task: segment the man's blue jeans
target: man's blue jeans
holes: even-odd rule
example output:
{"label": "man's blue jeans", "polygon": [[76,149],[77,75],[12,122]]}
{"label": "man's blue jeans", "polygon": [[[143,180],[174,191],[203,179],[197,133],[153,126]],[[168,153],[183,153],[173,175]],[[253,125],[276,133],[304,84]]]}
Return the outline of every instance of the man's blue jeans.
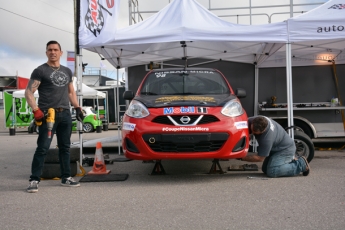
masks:
{"label": "man's blue jeans", "polygon": [[262,167],[262,171],[269,177],[275,178],[276,177],[285,177],[294,176],[299,174],[304,171],[305,171],[306,167],[305,161],[301,158],[296,159],[295,161],[295,150],[296,150],[295,146],[294,146],[290,148],[273,154],[271,152],[270,156],[266,157],[263,163]]}
{"label": "man's blue jeans", "polygon": [[[59,150],[59,158],[61,173],[61,178],[65,178],[70,177],[71,170],[70,169],[70,153],[69,151],[71,142],[70,141],[71,136],[72,122],[70,110],[66,109],[61,112],[55,111],[55,122],[53,127],[52,132],[51,138],[48,138],[48,133],[47,124],[45,120],[43,120],[42,124],[39,128],[39,135],[37,141],[37,147],[33,157],[33,161],[32,161],[30,181],[34,180],[39,181],[41,176],[45,157],[49,149],[55,132],[57,137],[57,142]],[[45,115],[47,111],[43,111]]]}

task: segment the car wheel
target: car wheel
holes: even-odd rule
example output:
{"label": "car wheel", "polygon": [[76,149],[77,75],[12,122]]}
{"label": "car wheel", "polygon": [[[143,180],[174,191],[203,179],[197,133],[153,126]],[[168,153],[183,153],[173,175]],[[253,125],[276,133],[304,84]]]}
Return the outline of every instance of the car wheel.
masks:
{"label": "car wheel", "polygon": [[[305,133],[305,134],[310,137],[308,138],[313,138],[313,133],[309,126],[305,123],[302,121],[294,119],[294,130],[297,131]],[[287,123],[284,123],[282,126],[286,129],[287,125],[288,127]]]}
{"label": "car wheel", "polygon": [[84,132],[89,133],[89,132],[93,132],[94,130],[93,125],[90,123],[84,123],[83,128]]}
{"label": "car wheel", "polygon": [[296,156],[305,156],[309,163],[313,158],[314,156],[314,147],[313,143],[309,137],[309,136],[302,132],[298,131],[294,131],[294,140],[296,147]]}

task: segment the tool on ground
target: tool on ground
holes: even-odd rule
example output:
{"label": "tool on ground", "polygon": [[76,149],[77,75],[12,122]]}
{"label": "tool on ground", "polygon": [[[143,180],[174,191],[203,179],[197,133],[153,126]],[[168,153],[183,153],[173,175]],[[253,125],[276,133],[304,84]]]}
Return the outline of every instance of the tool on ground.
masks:
{"label": "tool on ground", "polygon": [[268,178],[262,177],[256,177],[248,176],[247,179],[255,179],[268,180]]}
{"label": "tool on ground", "polygon": [[53,108],[49,108],[48,111],[46,119],[47,126],[48,132],[48,138],[51,138],[52,134],[52,130],[55,122],[55,110]]}

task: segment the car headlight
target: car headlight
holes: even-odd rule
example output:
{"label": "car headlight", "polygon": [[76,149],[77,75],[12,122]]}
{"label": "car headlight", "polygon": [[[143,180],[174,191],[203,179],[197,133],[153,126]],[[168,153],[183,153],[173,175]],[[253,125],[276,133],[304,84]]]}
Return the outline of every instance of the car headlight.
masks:
{"label": "car headlight", "polygon": [[221,111],[222,114],[226,116],[233,117],[239,116],[243,114],[244,112],[242,106],[239,101],[235,100],[230,100],[232,101],[227,102],[224,106]]}
{"label": "car headlight", "polygon": [[146,107],[140,102],[133,99],[129,106],[126,112],[126,116],[127,115],[131,117],[138,118],[143,118],[149,115],[150,114]]}

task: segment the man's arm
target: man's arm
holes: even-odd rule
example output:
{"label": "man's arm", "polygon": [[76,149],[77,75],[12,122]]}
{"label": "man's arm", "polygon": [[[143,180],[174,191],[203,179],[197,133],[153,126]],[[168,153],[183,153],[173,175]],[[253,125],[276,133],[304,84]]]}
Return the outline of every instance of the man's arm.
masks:
{"label": "man's arm", "polygon": [[262,156],[256,155],[248,155],[245,157],[241,158],[242,161],[255,162],[261,162],[265,160],[263,159],[267,158]]}
{"label": "man's arm", "polygon": [[73,83],[71,81],[68,86],[69,99],[71,103],[71,105],[75,108],[79,107],[79,103],[77,99],[76,93],[74,89]]}
{"label": "man's arm", "polygon": [[25,93],[25,97],[27,102],[32,109],[34,111],[38,109],[38,108],[34,95],[35,92],[38,88],[40,84],[40,81],[36,80],[30,79],[26,88]]}

